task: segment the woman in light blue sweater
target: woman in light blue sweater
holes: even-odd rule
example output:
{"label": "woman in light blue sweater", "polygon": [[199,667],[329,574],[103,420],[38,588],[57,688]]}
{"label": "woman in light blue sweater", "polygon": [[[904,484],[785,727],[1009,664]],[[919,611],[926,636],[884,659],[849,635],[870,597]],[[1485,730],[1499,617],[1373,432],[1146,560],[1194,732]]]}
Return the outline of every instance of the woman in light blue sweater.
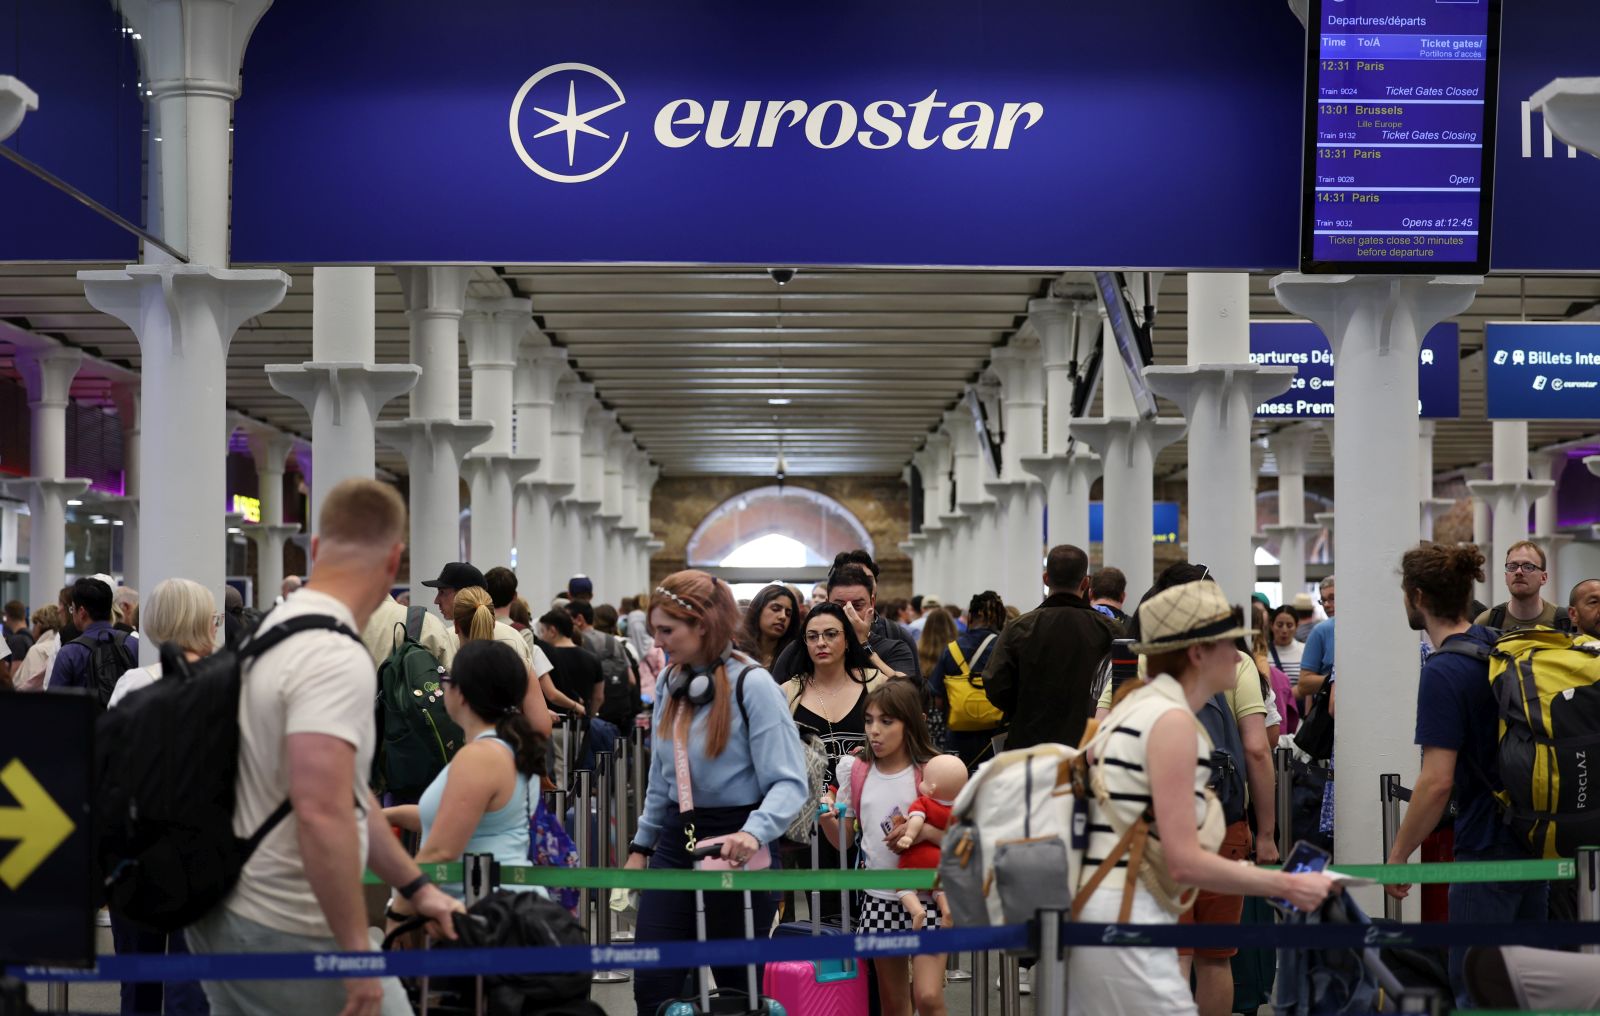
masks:
{"label": "woman in light blue sweater", "polygon": [[[801,744],[782,691],[763,668],[731,646],[741,616],[728,585],[701,571],[688,570],[669,576],[651,597],[649,620],[656,639],[674,663],[658,679],[653,719],[656,738],[643,811],[626,866],[631,869],[689,869],[695,864],[690,851],[715,839],[721,843],[720,859],[737,869],[768,867],[770,848],[806,804],[807,790]],[[641,894],[635,941],[693,940],[696,936],[694,898],[691,892],[647,891]],[[654,1016],[662,1002],[682,994],[684,971],[637,971],[634,997],[639,1016]],[[709,893],[705,906],[708,938],[737,938],[745,934],[741,894]],[[774,893],[756,893],[753,900],[756,928],[769,928],[778,903]],[[743,984],[743,968],[715,969],[718,984]],[[689,788],[679,786],[677,755],[687,763]],[[692,800],[692,812],[679,806]]]}

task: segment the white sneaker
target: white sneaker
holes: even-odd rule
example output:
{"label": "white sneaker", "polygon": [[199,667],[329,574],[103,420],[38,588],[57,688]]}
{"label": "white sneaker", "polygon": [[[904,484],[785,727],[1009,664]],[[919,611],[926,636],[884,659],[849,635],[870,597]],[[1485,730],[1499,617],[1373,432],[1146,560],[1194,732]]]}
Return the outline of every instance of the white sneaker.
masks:
{"label": "white sneaker", "polygon": [[[1019,979],[1018,990],[1020,995],[1031,995],[1031,970],[1026,968],[1019,969]],[[997,991],[1003,991],[1002,978],[997,976],[994,983]]]}

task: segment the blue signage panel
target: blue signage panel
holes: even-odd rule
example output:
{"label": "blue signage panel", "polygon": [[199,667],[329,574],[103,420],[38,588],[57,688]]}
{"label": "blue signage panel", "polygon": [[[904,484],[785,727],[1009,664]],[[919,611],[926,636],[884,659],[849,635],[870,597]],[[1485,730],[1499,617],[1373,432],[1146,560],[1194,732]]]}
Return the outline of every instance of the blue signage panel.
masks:
{"label": "blue signage panel", "polygon": [[877,3],[775,5],[733,0],[550,2],[491,0],[442,6],[434,0],[276,0],[256,29],[245,57],[243,94],[236,107],[233,251],[238,262],[555,261],[1242,268],[1292,265],[1300,156],[1290,125],[1298,123],[1303,28],[1282,0],[1243,0],[1225,14],[1191,0],[1147,0],[1135,5],[1026,0],[887,0]]}
{"label": "blue signage panel", "polygon": [[[429,0],[276,0],[257,27],[245,56],[244,93],[236,108],[233,256],[242,263],[528,262],[621,261],[652,263],[960,265],[1291,269],[1297,263],[1306,33],[1282,0],[1242,0],[1225,12],[1186,0],[1074,5],[1043,0],[939,1],[785,7],[727,0],[547,2],[488,0],[443,7]],[[1556,75],[1592,75],[1600,6],[1589,0],[1519,0],[1504,10],[1493,267],[1504,270],[1591,270],[1600,226],[1600,164],[1545,141],[1542,119],[1521,103]],[[1405,94],[1402,114],[1371,114],[1367,131],[1463,131],[1462,111]],[[1364,160],[1363,188],[1406,186],[1407,149],[1383,149],[1386,158]],[[1481,70],[1481,62],[1452,60],[1441,70]],[[1412,218],[1467,218],[1438,211]]]}
{"label": "blue signage panel", "polygon": [[[1158,544],[1175,544],[1179,541],[1180,523],[1180,511],[1178,502],[1155,502],[1153,506],[1153,543]],[[1090,501],[1090,543],[1102,543],[1104,538],[1104,504],[1100,501]]]}
{"label": "blue signage panel", "polygon": [[[1256,407],[1256,418],[1330,418],[1334,416],[1334,360],[1329,342],[1318,326],[1307,321],[1253,321],[1250,325],[1250,361],[1263,366],[1294,366],[1299,371],[1288,391]],[[1459,328],[1453,321],[1436,325],[1424,338],[1419,354],[1419,415],[1423,418],[1454,418],[1460,416],[1459,383]]]}
{"label": "blue signage panel", "polygon": [[1492,323],[1487,323],[1485,339],[1487,414],[1488,419],[1526,420],[1542,419],[1583,420],[1600,418],[1600,323]]}
{"label": "blue signage panel", "polygon": [[[39,96],[38,106],[3,145],[133,222],[143,223],[143,106],[138,87],[139,69],[134,45],[119,14],[104,0],[0,0],[0,75],[15,76]],[[134,236],[11,161],[0,158],[0,261],[131,261],[137,258],[138,244]]]}
{"label": "blue signage panel", "polygon": [[1308,270],[1484,271],[1488,262],[1487,235],[1493,147],[1499,24],[1499,0],[1312,0],[1312,34],[1309,39],[1302,267]]}

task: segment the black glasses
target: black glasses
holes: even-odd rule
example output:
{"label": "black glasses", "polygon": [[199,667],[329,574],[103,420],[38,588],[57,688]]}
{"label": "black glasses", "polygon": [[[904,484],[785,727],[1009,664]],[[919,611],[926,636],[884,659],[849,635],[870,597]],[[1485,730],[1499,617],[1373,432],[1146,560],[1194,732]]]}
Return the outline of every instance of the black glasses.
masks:
{"label": "black glasses", "polygon": [[842,629],[834,628],[830,628],[819,631],[809,631],[805,633],[805,641],[809,643],[817,643],[824,640],[831,641],[840,637],[843,633]]}
{"label": "black glasses", "polygon": [[1515,574],[1520,571],[1525,574],[1531,574],[1539,572],[1543,570],[1541,566],[1532,562],[1507,562],[1504,567],[1505,574]]}

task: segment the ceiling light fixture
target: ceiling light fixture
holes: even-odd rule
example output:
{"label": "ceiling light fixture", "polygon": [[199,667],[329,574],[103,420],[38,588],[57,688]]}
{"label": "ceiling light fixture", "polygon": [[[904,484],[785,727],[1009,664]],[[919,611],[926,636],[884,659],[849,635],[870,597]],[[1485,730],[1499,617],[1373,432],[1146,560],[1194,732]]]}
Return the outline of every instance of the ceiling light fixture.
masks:
{"label": "ceiling light fixture", "polygon": [[770,406],[786,406],[791,404],[793,400],[789,398],[769,398],[767,401]]}

